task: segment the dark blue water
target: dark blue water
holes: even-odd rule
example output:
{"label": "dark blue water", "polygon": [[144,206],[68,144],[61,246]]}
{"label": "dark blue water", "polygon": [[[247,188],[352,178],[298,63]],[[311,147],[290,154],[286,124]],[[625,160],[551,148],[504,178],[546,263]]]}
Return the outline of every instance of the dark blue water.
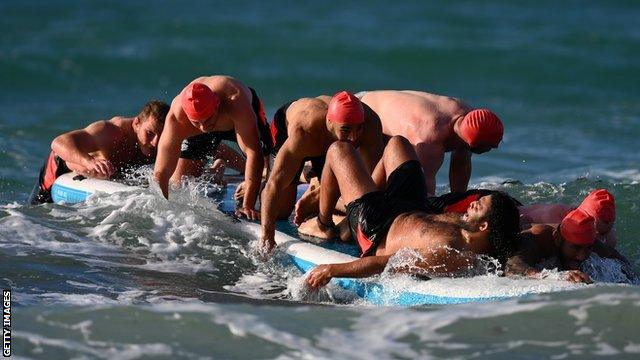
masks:
{"label": "dark blue water", "polygon": [[[299,97],[333,93],[339,90],[414,89],[460,97],[472,105],[492,108],[505,122],[505,138],[499,149],[475,158],[472,185],[505,189],[525,202],[577,203],[596,186],[609,189],[616,197],[619,247],[639,271],[640,159],[637,139],[640,135],[640,5],[633,1],[547,1],[369,2],[302,3],[249,1],[232,3],[158,1],[150,4],[120,1],[0,2],[0,242],[0,288],[12,287],[15,296],[14,349],[17,355],[36,358],[101,357],[325,358],[474,357],[497,358],[635,356],[640,352],[636,312],[640,294],[636,287],[604,286],[495,304],[410,309],[370,308],[357,302],[346,306],[315,306],[316,300],[298,296],[301,274],[275,260],[264,265],[251,255],[251,235],[240,232],[197,195],[197,186],[188,187],[169,204],[153,192],[97,198],[80,205],[23,206],[54,135],[117,115],[134,115],[149,98],[170,101],[187,82],[200,75],[228,74],[257,89],[271,116],[282,103]],[[447,183],[444,171],[438,184]]]}

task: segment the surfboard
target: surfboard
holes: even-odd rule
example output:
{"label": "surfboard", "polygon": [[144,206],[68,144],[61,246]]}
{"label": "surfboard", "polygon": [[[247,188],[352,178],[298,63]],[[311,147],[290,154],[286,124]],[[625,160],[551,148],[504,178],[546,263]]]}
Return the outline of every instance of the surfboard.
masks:
{"label": "surfboard", "polygon": [[[409,306],[454,304],[496,301],[542,293],[581,288],[583,285],[556,280],[513,279],[492,275],[467,278],[433,278],[427,281],[419,281],[406,276],[399,276],[390,281],[381,282],[376,280],[339,278],[331,280],[338,286],[354,293],[371,304]],[[351,262],[356,260],[359,253],[358,245],[338,242],[328,242],[317,244],[301,240],[297,235],[297,229],[288,221],[280,221],[277,226],[275,240],[280,250],[285,252],[292,264],[305,274],[320,264]],[[108,194],[137,188],[112,181],[92,179],[81,179],[71,173],[60,176],[54,183],[52,193],[55,202],[73,203],[83,201],[93,194],[100,192]],[[221,212],[233,213],[235,206],[233,195],[236,185],[231,183],[218,199]],[[237,224],[245,231],[259,237],[261,232],[261,227],[258,223],[241,220]],[[298,197],[304,192],[306,186],[299,186]]]}
{"label": "surfboard", "polygon": [[113,181],[102,180],[98,179],[86,178],[80,175],[71,172],[62,175],[55,180],[51,190],[52,198],[55,203],[66,203],[68,204],[82,202],[95,193],[100,192],[110,194],[121,191],[132,190],[133,187]]}

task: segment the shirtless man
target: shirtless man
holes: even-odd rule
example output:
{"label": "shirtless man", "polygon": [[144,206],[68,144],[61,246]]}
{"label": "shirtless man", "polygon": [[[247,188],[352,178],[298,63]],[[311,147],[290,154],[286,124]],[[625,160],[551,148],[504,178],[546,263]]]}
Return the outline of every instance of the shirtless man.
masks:
{"label": "shirtless man", "polygon": [[168,105],[160,101],[149,101],[142,109],[139,115],[131,118],[117,116],[107,121],[97,121],[82,129],[65,133],[55,138],[51,145],[52,150],[40,171],[39,180],[31,196],[30,203],[52,202],[51,193],[51,188],[56,178],[65,173],[73,171],[86,177],[105,179],[121,174],[125,168],[154,163],[157,145],[162,132],[166,115],[169,109]]}
{"label": "shirtless man", "polygon": [[370,174],[380,157],[384,147],[382,137],[380,121],[375,113],[365,106],[353,95],[342,90],[332,97],[322,96],[315,98],[303,98],[282,107],[275,115],[271,130],[277,152],[272,173],[268,180],[262,195],[262,226],[261,249],[268,252],[275,246],[274,236],[276,219],[286,217],[290,214],[295,203],[297,181],[306,160],[310,159],[317,174],[321,173],[326,153],[330,145],[336,141],[350,142],[357,148],[362,157],[365,168]]}
{"label": "shirtless man", "polygon": [[583,262],[594,252],[601,257],[614,258],[628,264],[628,260],[611,247],[597,240],[596,221],[590,213],[592,203],[586,200],[579,207],[569,212],[559,224],[534,224],[528,229],[521,232],[519,249],[516,254],[507,261],[506,274],[510,276],[524,276],[534,278],[540,278],[542,269],[551,269],[556,268],[565,272],[565,279],[569,281],[591,283],[592,281],[588,275],[579,270]]}
{"label": "shirtless man", "polygon": [[[614,249],[617,244],[617,235],[614,227],[615,219],[615,201],[613,195],[604,189],[596,189],[588,194],[579,206],[595,219],[596,233],[596,239]],[[520,207],[521,219],[521,227],[525,229],[536,223],[541,224],[547,223],[558,224],[568,213],[576,208],[576,206],[561,204],[533,204]]]}
{"label": "shirtless man", "polygon": [[182,90],[173,100],[166,121],[166,128],[160,142],[154,173],[164,196],[168,198],[169,180],[178,183],[183,175],[198,176],[202,173],[207,157],[213,154],[221,140],[237,141],[242,152],[246,155],[245,180],[245,194],[242,206],[237,211],[237,215],[258,220],[259,214],[255,209],[255,203],[259,192],[265,157],[271,152],[272,147],[267,123],[262,104],[255,91],[234,78],[226,76],[209,76],[195,79]]}
{"label": "shirtless man", "polygon": [[414,264],[422,276],[452,274],[468,268],[474,264],[477,254],[487,254],[502,261],[509,255],[519,227],[519,215],[516,206],[508,196],[500,193],[484,196],[471,203],[466,213],[435,215],[424,200],[427,195],[422,168],[410,143],[404,137],[396,136],[390,139],[372,177],[368,173],[361,159],[350,144],[338,142],[331,145],[323,172],[319,218],[307,221],[318,223],[320,233],[312,234],[323,238],[332,237],[333,223],[327,211],[333,207],[339,196],[346,202],[349,227],[361,250],[361,258],[350,263],[321,265],[315,268],[306,280],[313,289],[327,284],[332,277],[367,277],[383,271],[390,257],[403,247],[417,250],[422,258]]}
{"label": "shirtless man", "polygon": [[399,135],[407,138],[414,147],[425,174],[425,178],[428,195],[435,195],[436,175],[443,162],[445,152],[451,152],[449,175],[450,188],[452,192],[464,192],[467,188],[472,169],[471,160],[472,153],[480,154],[498,147],[503,135],[503,125],[498,117],[487,109],[473,109],[459,99],[416,91],[396,91],[386,90],[360,93],[362,102],[370,107],[380,116],[385,136],[394,136]]}

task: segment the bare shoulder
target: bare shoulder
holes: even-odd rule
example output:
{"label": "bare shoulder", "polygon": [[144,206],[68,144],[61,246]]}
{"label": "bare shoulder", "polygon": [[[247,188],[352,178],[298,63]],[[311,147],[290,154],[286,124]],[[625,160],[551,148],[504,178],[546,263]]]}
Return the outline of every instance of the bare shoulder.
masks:
{"label": "bare shoulder", "polygon": [[214,75],[212,76],[201,77],[193,80],[193,82],[200,82],[205,84],[215,91],[224,91],[230,88],[239,88],[244,87],[244,84],[238,80],[232,77],[224,75]]}
{"label": "bare shoulder", "polygon": [[122,122],[121,117],[115,117],[109,120],[101,120],[91,123],[84,129],[89,133],[93,134],[109,132],[117,132],[120,127]]}
{"label": "bare shoulder", "polygon": [[318,108],[326,110],[328,107],[328,102],[330,101],[330,97],[322,95],[314,98],[307,97],[298,99],[292,103],[290,107],[298,111],[303,109],[312,108]]}
{"label": "bare shoulder", "polygon": [[329,104],[332,98],[331,96],[327,95],[320,95],[315,98],[316,99],[320,100],[328,104]]}
{"label": "bare shoulder", "polygon": [[322,120],[323,125],[328,107],[326,102],[318,98],[301,98],[292,103],[287,112],[288,123],[295,127],[299,127],[308,131],[310,129],[318,122]]}

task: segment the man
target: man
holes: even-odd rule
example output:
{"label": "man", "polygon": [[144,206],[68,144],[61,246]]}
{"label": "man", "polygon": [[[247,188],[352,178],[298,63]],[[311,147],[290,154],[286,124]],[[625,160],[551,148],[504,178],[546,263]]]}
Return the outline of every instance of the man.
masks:
{"label": "man", "polygon": [[182,90],[173,100],[166,121],[166,128],[160,140],[159,149],[154,171],[154,176],[158,182],[164,197],[168,198],[169,181],[179,182],[183,175],[198,176],[202,173],[208,156],[213,155],[221,140],[237,141],[241,151],[246,155],[245,178],[245,194],[242,206],[237,211],[237,215],[258,220],[259,214],[255,209],[255,204],[259,191],[265,158],[272,151],[268,127],[262,104],[255,91],[234,78],[226,76],[209,76],[195,79]]}
{"label": "man", "polygon": [[[615,218],[615,200],[612,194],[604,189],[596,189],[588,194],[580,205],[580,207],[595,219],[596,233],[597,240],[613,248],[617,246],[617,236],[614,228]],[[523,228],[527,228],[536,223],[560,223],[565,216],[577,207],[563,204],[534,204],[520,207],[521,219],[521,224]]]}
{"label": "man", "polygon": [[97,121],[82,129],[65,133],[55,138],[51,145],[52,150],[40,172],[38,183],[31,197],[30,203],[52,202],[51,193],[51,188],[56,178],[65,173],[73,171],[86,177],[107,179],[120,174],[126,168],[153,163],[155,158],[157,145],[164,126],[164,122],[169,106],[163,102],[154,100],[147,103],[138,115],[132,118],[117,116],[107,121]]}
{"label": "man", "polygon": [[347,216],[350,229],[361,250],[361,258],[350,263],[321,265],[315,268],[307,278],[307,282],[313,289],[323,286],[333,277],[367,277],[383,271],[390,257],[403,248],[415,249],[422,257],[414,264],[422,275],[433,275],[452,274],[465,269],[474,264],[477,254],[486,254],[503,260],[510,254],[512,242],[517,234],[519,214],[515,205],[509,197],[501,193],[485,196],[471,203],[465,215],[453,214],[433,215],[425,200],[427,193],[422,168],[410,143],[403,137],[397,136],[390,139],[372,177],[368,173],[362,161],[350,144],[337,142],[330,146],[323,172],[320,200],[320,211],[317,219],[309,220],[299,228],[304,233],[307,224],[319,231],[311,235],[327,238],[333,236],[334,226],[329,213],[340,195],[347,204]]}
{"label": "man", "polygon": [[613,248],[597,240],[596,229],[596,220],[590,213],[592,204],[588,201],[568,213],[559,224],[534,224],[528,229],[521,232],[521,242],[517,253],[507,261],[506,274],[510,276],[525,276],[533,278],[540,278],[541,269],[551,269],[556,268],[563,271],[566,280],[574,282],[592,283],[592,281],[588,275],[578,269],[593,251],[601,257],[614,258],[628,264],[626,259]]}
{"label": "man", "polygon": [[[276,219],[289,216],[295,203],[297,181],[306,161],[310,159],[317,174],[321,173],[326,153],[330,145],[336,141],[350,142],[359,150],[368,173],[372,171],[383,151],[383,145],[380,121],[375,113],[365,106],[353,95],[345,91],[341,91],[332,97],[322,96],[315,98],[303,98],[286,105],[276,112],[271,128],[272,135],[277,152],[272,173],[267,182],[261,198],[262,210],[262,231],[261,246],[262,250],[270,251],[275,245],[274,236]],[[308,195],[304,211],[298,208],[295,221],[299,223],[309,214],[317,211],[317,197]]]}
{"label": "man", "polygon": [[389,137],[399,135],[408,139],[414,147],[425,174],[425,182],[429,196],[435,194],[436,175],[443,162],[445,152],[451,152],[449,175],[450,188],[452,192],[464,192],[467,188],[472,169],[471,160],[472,153],[480,154],[498,147],[503,135],[503,124],[494,113],[486,109],[473,109],[459,99],[416,91],[385,91],[360,92],[362,102],[377,113],[381,120],[384,134]]}

